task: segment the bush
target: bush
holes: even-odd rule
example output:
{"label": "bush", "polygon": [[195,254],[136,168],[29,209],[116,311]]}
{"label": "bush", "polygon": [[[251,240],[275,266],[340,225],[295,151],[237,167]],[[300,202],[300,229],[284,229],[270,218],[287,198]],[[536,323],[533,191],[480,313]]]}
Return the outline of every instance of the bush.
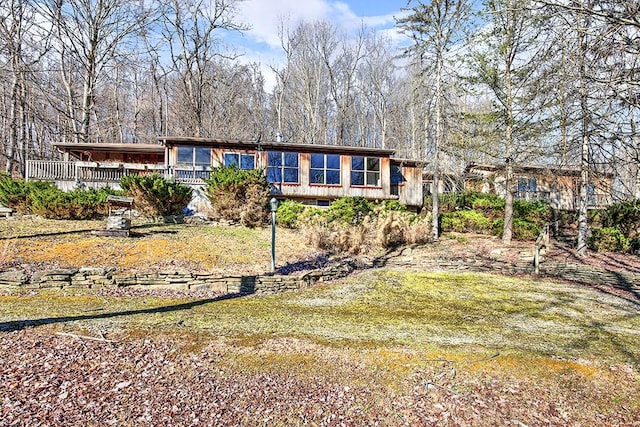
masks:
{"label": "bush", "polygon": [[[303,234],[306,238],[308,243],[321,250],[326,250],[340,254],[348,253],[353,254],[365,253],[372,254],[382,248],[386,249],[405,244],[423,243],[429,240],[430,234],[430,217],[421,217],[413,213],[395,210],[385,211],[378,206],[374,209],[379,211],[379,215],[369,215],[359,224],[347,224],[342,221],[327,222],[323,215],[311,215],[312,220],[305,224]],[[318,211],[315,209],[307,209],[304,213]]]}
{"label": "bush", "polygon": [[99,189],[77,189],[66,193],[57,189],[49,189],[32,193],[32,213],[51,219],[71,219],[75,220],[95,218],[100,216],[104,216],[108,211],[107,198],[110,194],[116,194],[120,193],[107,187]]}
{"label": "bush", "polygon": [[513,202],[514,224],[515,226],[515,219],[517,219],[531,223],[540,227],[549,222],[551,215],[551,211],[548,204],[544,201],[536,201],[532,202],[523,200],[516,200]]}
{"label": "bush", "polygon": [[501,215],[504,213],[505,203],[504,199],[494,194],[476,193],[471,193],[467,196],[469,200],[471,209],[483,212],[487,217],[496,217]]}
{"label": "bush", "polygon": [[0,203],[7,207],[11,208],[19,214],[27,214],[32,213],[33,195],[39,192],[48,191],[60,191],[52,184],[41,181],[33,181],[15,180],[8,175],[9,174],[0,174]]}
{"label": "bush", "polygon": [[407,212],[407,207],[403,204],[396,200],[385,200],[380,204],[376,206],[380,212],[387,212],[394,211],[403,212]]}
{"label": "bush", "polygon": [[183,210],[191,200],[192,190],[190,187],[174,181],[168,180],[156,173],[146,176],[128,175],[124,176],[121,181],[121,185],[126,195],[134,198],[134,203],[136,208],[142,215],[154,218],[182,214]]}
{"label": "bush", "polygon": [[441,225],[442,231],[450,231],[466,233],[467,232],[486,233],[490,231],[492,227],[491,220],[488,218],[481,212],[473,210],[459,210],[461,211],[448,212],[441,215]]}
{"label": "bush", "polygon": [[344,197],[333,202],[327,210],[325,215],[329,223],[330,222],[339,221],[346,224],[361,224],[367,215],[372,212],[374,205],[362,197]]}
{"label": "bush", "polygon": [[609,228],[615,228],[621,231],[626,237],[631,239],[639,237],[640,223],[640,200],[632,200],[614,204],[608,207],[603,214],[603,218],[602,222],[604,227]]}
{"label": "bush", "polygon": [[64,192],[50,183],[39,181],[32,181],[14,180],[7,175],[1,175],[0,180],[0,203],[13,209],[20,214],[36,214],[49,219],[89,219],[106,214],[107,210],[106,198],[111,194],[118,194],[120,193],[107,187],[99,189],[77,189],[70,192]]}
{"label": "bush", "polygon": [[279,204],[276,214],[277,223],[281,226],[287,228],[298,228],[300,220],[301,214],[305,211],[305,207],[302,203],[291,200],[285,200]]}
{"label": "bush", "polygon": [[221,167],[212,169],[210,177],[206,182],[207,186],[206,191],[214,209],[213,216],[219,218],[239,223],[244,226],[251,227],[258,226],[265,222],[267,211],[267,205],[269,197],[269,186],[262,170],[242,170],[233,165],[232,167]]}
{"label": "bush", "polygon": [[[535,223],[519,218],[513,217],[513,239],[521,241],[535,241],[540,234],[541,230]],[[494,235],[498,236],[502,235],[504,227],[504,217],[495,221],[492,226]]]}
{"label": "bush", "polygon": [[606,251],[625,252],[630,250],[630,241],[620,230],[610,227],[605,227],[598,229],[594,229],[591,236],[588,239],[587,243],[589,248],[596,251]]}

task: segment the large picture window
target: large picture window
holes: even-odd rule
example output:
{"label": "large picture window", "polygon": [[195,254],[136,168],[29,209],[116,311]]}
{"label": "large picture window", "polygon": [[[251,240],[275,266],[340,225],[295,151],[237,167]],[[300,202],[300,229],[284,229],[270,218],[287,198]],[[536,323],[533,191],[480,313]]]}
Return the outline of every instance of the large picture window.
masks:
{"label": "large picture window", "polygon": [[206,147],[201,147],[179,146],[177,150],[177,166],[196,167],[211,167],[211,149]]}
{"label": "large picture window", "polygon": [[234,166],[240,169],[244,170],[255,169],[255,154],[228,153],[224,153],[224,167],[230,167]]}
{"label": "large picture window", "polygon": [[267,181],[270,183],[299,183],[299,154],[297,153],[270,151],[267,154]]}
{"label": "large picture window", "polygon": [[310,183],[313,184],[340,185],[340,155],[311,154]]}
{"label": "large picture window", "polygon": [[351,185],[358,186],[371,186],[380,187],[380,158],[368,157],[354,156],[352,157],[351,180]]}
{"label": "large picture window", "polygon": [[518,178],[518,191],[521,192],[536,192],[537,190],[537,180],[536,178],[532,178],[520,177],[522,178]]}

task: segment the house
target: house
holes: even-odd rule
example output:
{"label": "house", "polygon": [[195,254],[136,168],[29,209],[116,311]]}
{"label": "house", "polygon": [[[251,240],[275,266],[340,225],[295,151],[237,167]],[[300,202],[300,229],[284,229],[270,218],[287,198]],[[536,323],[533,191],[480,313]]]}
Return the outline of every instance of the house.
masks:
{"label": "house", "polygon": [[[514,166],[514,200],[524,200],[531,201],[544,200],[554,209],[573,211],[578,210],[579,194],[580,170],[576,168],[566,168],[529,165],[527,166]],[[465,189],[487,193],[494,193],[504,197],[506,193],[505,186],[505,165],[470,163],[465,169]],[[601,174],[590,177],[591,181],[588,190],[588,200],[589,208],[602,208],[612,204],[612,184],[613,176],[609,174]]]}
{"label": "house", "polygon": [[214,167],[235,165],[241,169],[264,169],[273,194],[279,197],[297,200],[309,205],[328,206],[332,200],[347,196],[360,196],[370,200],[396,200],[416,210],[423,205],[422,178],[422,165],[415,161],[393,158],[394,150],[362,147],[299,144],[270,141],[265,142],[187,137],[159,137],[159,144],[96,144],[58,143],[53,145],[63,153],[63,161],[30,160],[27,166],[27,178],[51,181],[65,190],[79,186],[96,187],[108,185],[116,188],[122,176],[129,174],[157,173],[195,187],[202,186]]}

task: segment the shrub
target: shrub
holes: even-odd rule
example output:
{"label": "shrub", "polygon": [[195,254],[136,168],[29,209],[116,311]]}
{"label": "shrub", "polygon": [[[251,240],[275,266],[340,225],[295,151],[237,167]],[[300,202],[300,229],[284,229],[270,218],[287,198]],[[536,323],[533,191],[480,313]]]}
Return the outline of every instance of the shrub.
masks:
{"label": "shrub", "polygon": [[1,175],[0,180],[0,203],[12,208],[21,214],[33,213],[49,219],[88,219],[103,215],[107,212],[106,198],[111,194],[118,194],[120,193],[107,187],[99,189],[77,189],[70,192],[64,192],[50,183],[39,181],[32,181],[14,180],[7,175]]}
{"label": "shrub", "polygon": [[55,188],[50,188],[33,192],[31,196],[32,200],[31,211],[35,214],[51,219],[89,219],[107,214],[107,206],[106,199],[111,194],[119,193],[107,187],[99,189],[77,189],[70,192],[64,192]]}
{"label": "shrub", "polygon": [[305,207],[302,203],[291,200],[285,200],[279,204],[276,214],[277,222],[280,226],[287,228],[297,228],[299,224],[301,215],[305,211]]}
{"label": "shrub", "polygon": [[306,208],[300,216],[301,222],[304,226],[303,233],[308,243],[322,250],[328,250],[334,253],[348,253],[352,254],[365,253],[372,253],[380,249],[386,249],[405,244],[422,243],[428,241],[430,234],[430,216],[422,217],[414,213],[410,213],[395,206],[397,209],[386,210],[384,203],[377,205],[373,205],[370,213],[359,224],[349,224],[340,217],[336,220],[330,221],[326,215],[328,210],[322,211],[316,208]]}
{"label": "shrub", "polygon": [[[540,234],[541,230],[535,223],[519,218],[513,217],[513,239],[521,241],[535,241]],[[502,235],[504,227],[504,218],[500,218],[493,223],[492,227],[494,235],[498,236]]]}
{"label": "shrub", "polygon": [[363,222],[365,218],[373,209],[373,204],[362,197],[344,197],[333,202],[330,207],[326,211],[326,217],[328,222],[339,221],[346,224],[359,224]]}
{"label": "shrub", "polygon": [[52,184],[41,181],[33,181],[15,180],[7,174],[0,174],[0,203],[7,207],[11,208],[20,214],[27,214],[32,212],[31,209],[33,202],[33,194],[44,191],[60,191]]}
{"label": "shrub", "polygon": [[481,212],[473,210],[459,210],[461,211],[448,212],[441,215],[441,225],[442,231],[467,232],[486,233],[490,231],[492,227],[491,221]]}
{"label": "shrub", "polygon": [[190,187],[174,181],[168,180],[156,173],[146,176],[128,175],[124,176],[121,181],[121,186],[127,195],[134,198],[134,203],[136,208],[142,215],[150,217],[159,217],[182,214],[183,210],[191,199],[192,191]]}
{"label": "shrub", "polygon": [[403,204],[396,200],[386,200],[381,203],[382,204],[377,205],[377,208],[382,212],[388,212],[392,211],[407,212],[407,207]]}
{"label": "shrub", "polygon": [[588,239],[587,243],[590,249],[597,251],[608,251],[625,252],[630,249],[630,241],[620,230],[610,227],[605,227],[598,229],[594,229],[591,236]]}
{"label": "shrub", "polygon": [[637,237],[640,229],[640,200],[632,200],[614,204],[608,207],[603,214],[603,218],[602,222],[604,227],[609,228],[615,228],[619,230],[627,237],[631,239]]}
{"label": "shrub", "polygon": [[513,202],[514,224],[515,226],[515,219],[517,219],[537,225],[539,227],[550,221],[551,215],[551,211],[548,204],[544,201],[536,201],[532,202],[523,200],[516,200]]}
{"label": "shrub", "polygon": [[206,191],[214,209],[213,216],[219,218],[239,223],[245,226],[252,227],[258,226],[265,222],[269,192],[269,186],[262,170],[242,170],[233,165],[232,167],[221,167],[212,169],[210,177],[206,182],[207,186]]}
{"label": "shrub", "polygon": [[505,206],[505,200],[502,198],[494,194],[476,193],[470,193],[468,197],[471,209],[483,212],[487,217],[496,217],[503,214]]}

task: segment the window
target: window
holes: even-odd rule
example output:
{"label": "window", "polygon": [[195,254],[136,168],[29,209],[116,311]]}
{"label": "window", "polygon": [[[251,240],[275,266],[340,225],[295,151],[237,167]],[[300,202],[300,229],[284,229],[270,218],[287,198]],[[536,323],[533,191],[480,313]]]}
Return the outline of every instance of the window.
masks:
{"label": "window", "polygon": [[311,154],[310,183],[313,184],[340,185],[340,155]]}
{"label": "window", "polygon": [[267,155],[267,181],[270,183],[299,183],[299,153],[280,152],[270,151]]}
{"label": "window", "polygon": [[234,166],[240,169],[245,169],[243,170],[251,169],[255,169],[255,154],[228,153],[224,153],[224,166],[227,167]]}
{"label": "window", "polygon": [[177,166],[200,167],[211,167],[211,149],[206,147],[201,147],[179,146],[177,153]]}
{"label": "window", "polygon": [[536,192],[537,190],[537,179],[535,178],[518,178],[518,191],[521,192]]}
{"label": "window", "polygon": [[398,185],[404,183],[406,180],[403,175],[402,172],[402,167],[398,165],[392,165],[391,168],[391,175],[390,179],[392,185]]}
{"label": "window", "polygon": [[351,185],[358,186],[373,186],[380,187],[380,159],[378,158],[354,156],[352,158]]}

